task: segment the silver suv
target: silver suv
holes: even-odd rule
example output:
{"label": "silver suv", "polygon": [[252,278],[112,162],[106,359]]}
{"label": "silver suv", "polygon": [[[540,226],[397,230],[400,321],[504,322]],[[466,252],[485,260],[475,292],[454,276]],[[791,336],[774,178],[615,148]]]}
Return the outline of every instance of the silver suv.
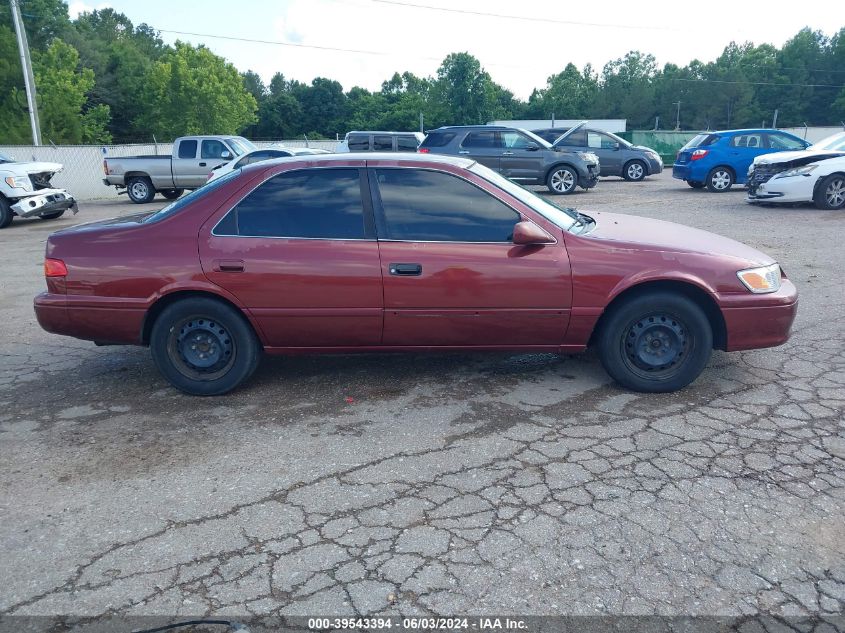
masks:
{"label": "silver suv", "polygon": [[599,158],[592,152],[571,151],[567,148],[555,148],[538,136],[524,129],[496,126],[482,125],[478,126],[448,126],[429,131],[425,140],[417,151],[421,153],[444,154],[471,158],[510,179],[523,184],[545,184],[553,194],[570,194],[579,186],[586,190],[595,186],[600,174]]}

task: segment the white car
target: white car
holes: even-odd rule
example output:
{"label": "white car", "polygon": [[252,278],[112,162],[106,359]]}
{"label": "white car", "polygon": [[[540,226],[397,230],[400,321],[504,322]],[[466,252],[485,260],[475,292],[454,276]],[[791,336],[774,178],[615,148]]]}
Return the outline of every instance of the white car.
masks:
{"label": "white car", "polygon": [[756,157],[749,169],[747,201],[751,203],[795,203],[814,202],[816,207],[822,209],[840,209],[845,207],[845,131],[825,139],[803,151],[777,152]]}
{"label": "white car", "polygon": [[50,182],[52,177],[63,169],[63,164],[47,162],[20,162],[9,156],[0,155],[0,229],[7,227],[15,216],[24,217],[38,217],[45,220],[58,218],[69,208],[74,214],[78,211],[75,199],[65,189],[55,188]]}
{"label": "white car", "polygon": [[329,151],[321,149],[309,148],[294,148],[279,146],[271,146],[269,147],[256,149],[245,153],[229,162],[214,168],[207,178],[209,182],[218,178],[232,171],[253,163],[275,158],[310,155],[325,154],[331,153]]}

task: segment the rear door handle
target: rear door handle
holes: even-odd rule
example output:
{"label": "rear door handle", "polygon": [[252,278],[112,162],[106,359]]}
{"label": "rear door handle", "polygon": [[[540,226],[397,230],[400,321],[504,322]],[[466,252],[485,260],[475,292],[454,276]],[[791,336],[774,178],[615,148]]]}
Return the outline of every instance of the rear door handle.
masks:
{"label": "rear door handle", "polygon": [[467,155],[471,153],[467,150],[459,150],[459,154],[462,154]]}
{"label": "rear door handle", "polygon": [[502,156],[510,156],[514,155],[514,153],[509,151],[506,151],[502,153]]}
{"label": "rear door handle", "polygon": [[199,166],[204,167],[206,166],[206,162],[201,162],[200,161]]}
{"label": "rear door handle", "polygon": [[213,269],[218,272],[244,272],[245,268],[244,260],[213,260]]}
{"label": "rear door handle", "polygon": [[391,275],[402,276],[420,276],[422,272],[422,268],[421,264],[407,263],[391,263],[389,266],[389,272]]}

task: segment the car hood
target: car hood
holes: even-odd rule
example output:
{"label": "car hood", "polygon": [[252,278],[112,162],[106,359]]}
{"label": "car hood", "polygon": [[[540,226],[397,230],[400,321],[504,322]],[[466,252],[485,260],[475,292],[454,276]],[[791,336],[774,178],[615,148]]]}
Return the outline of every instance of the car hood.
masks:
{"label": "car hood", "polygon": [[693,253],[718,256],[728,256],[748,263],[748,267],[767,265],[776,262],[771,257],[753,248],[735,240],[706,231],[662,220],[604,212],[584,212],[595,219],[597,225],[586,237],[608,242],[620,248],[630,248],[671,253]]}
{"label": "car hood", "polygon": [[48,162],[15,162],[13,163],[5,163],[0,166],[0,171],[6,171],[18,174],[38,174],[45,173],[54,174],[63,170],[63,165],[58,163]]}
{"label": "car hood", "polygon": [[799,166],[826,159],[845,155],[845,152],[840,151],[820,150],[804,150],[800,151],[779,152],[762,155],[754,158],[753,165],[790,164],[794,166]]}

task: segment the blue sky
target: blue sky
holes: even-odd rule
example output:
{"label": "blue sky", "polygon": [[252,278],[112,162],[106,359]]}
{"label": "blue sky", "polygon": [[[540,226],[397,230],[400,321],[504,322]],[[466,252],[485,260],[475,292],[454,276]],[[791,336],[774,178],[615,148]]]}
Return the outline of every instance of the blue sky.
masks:
{"label": "blue sky", "polygon": [[[832,35],[845,25],[845,1],[813,3],[813,11],[785,10],[787,5],[747,1],[714,4],[652,0],[648,2],[525,0],[520,3],[502,0],[241,0],[69,0],[71,13],[109,6],[127,15],[135,24],[145,22],[160,30],[181,31],[367,51],[375,54],[353,53],[243,42],[163,32],[162,37],[170,43],[178,39],[204,44],[242,70],[253,69],[267,81],[276,72],[308,83],[317,75],[339,80],[347,90],[355,85],[374,90],[395,71],[409,70],[421,76],[433,75],[446,53],[466,50],[478,57],[494,79],[523,99],[571,61],[580,68],[589,61],[599,72],[605,63],[635,49],[654,54],[660,66],[668,62],[684,65],[694,58],[709,61],[716,58],[730,41],[781,44],[805,25]],[[450,13],[422,7],[458,9],[468,13]]]}

